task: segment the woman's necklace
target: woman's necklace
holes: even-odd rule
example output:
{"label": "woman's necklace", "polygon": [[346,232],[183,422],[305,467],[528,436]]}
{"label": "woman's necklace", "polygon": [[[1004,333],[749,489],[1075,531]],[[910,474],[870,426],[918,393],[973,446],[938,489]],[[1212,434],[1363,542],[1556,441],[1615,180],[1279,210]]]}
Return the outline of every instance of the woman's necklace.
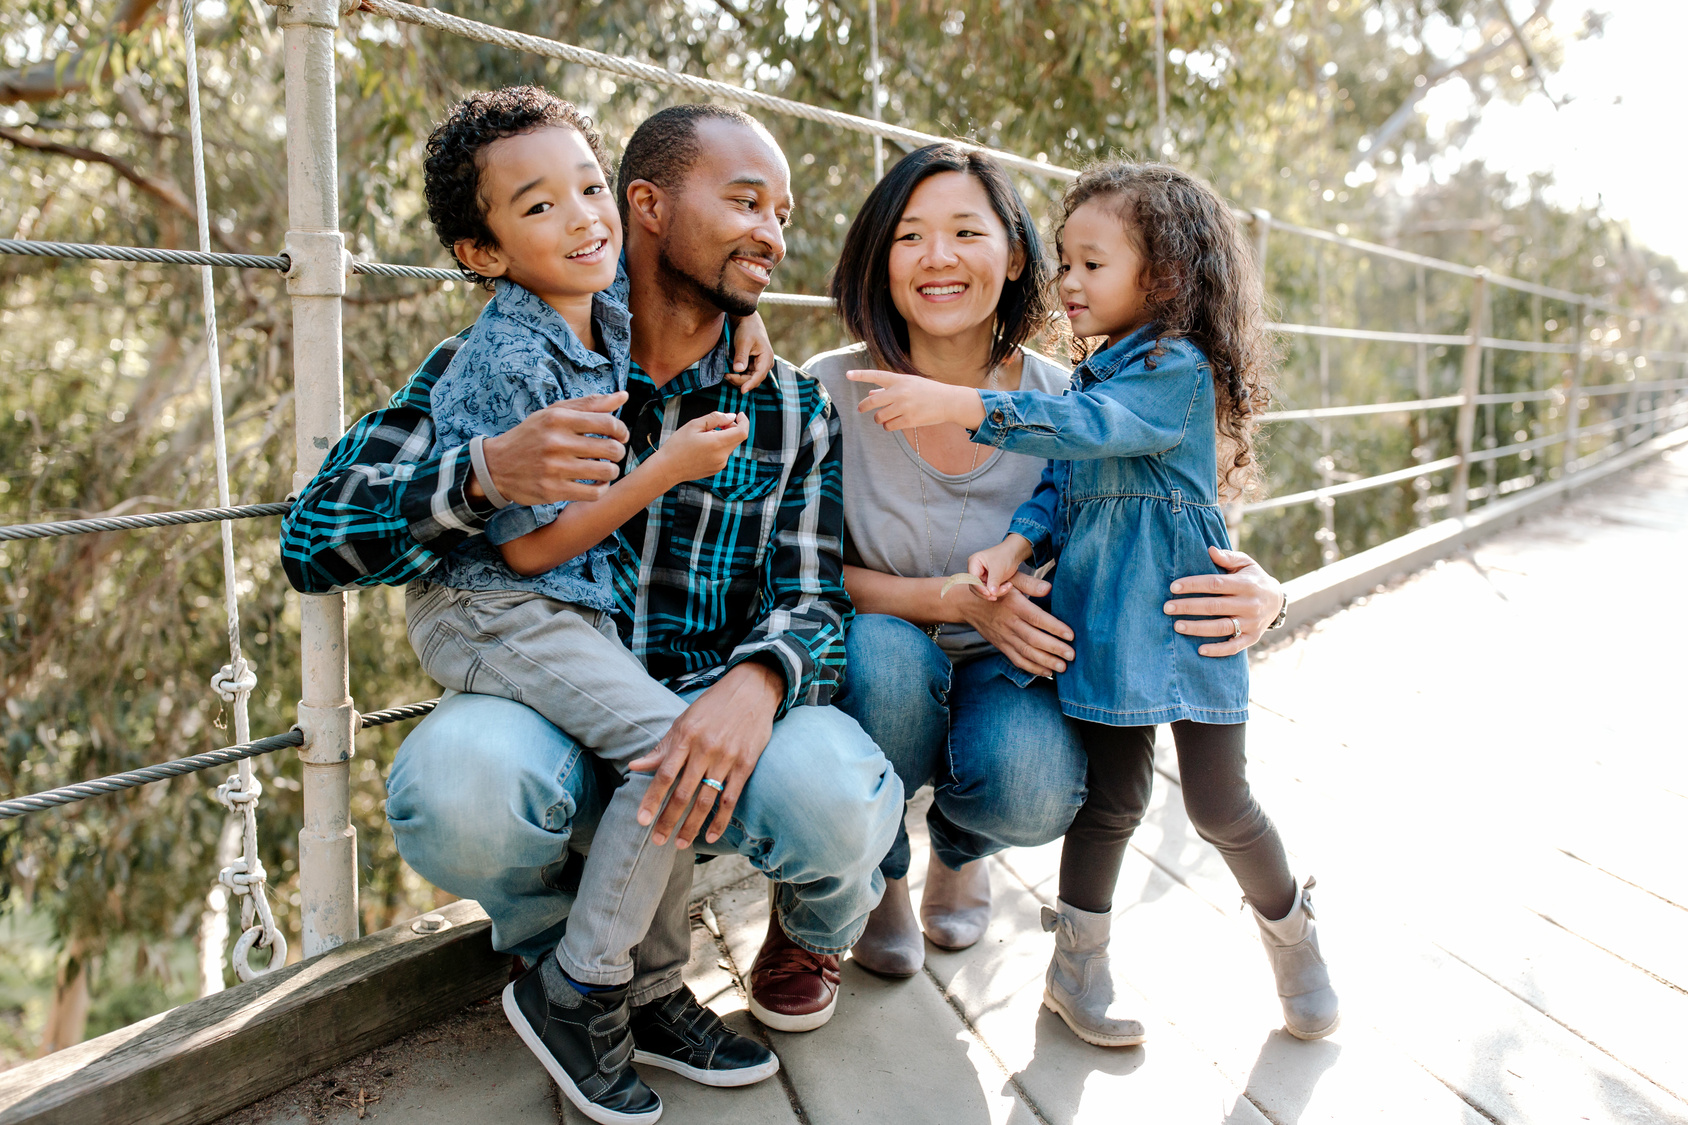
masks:
{"label": "woman's necklace", "polygon": [[[924,459],[921,454],[919,431],[917,427],[912,430],[914,451],[921,464],[918,477],[921,497],[928,563],[929,577],[948,576],[964,523],[974,474],[977,469],[980,449],[977,444],[973,442],[973,456],[967,472],[967,483],[964,491],[956,529],[942,569],[936,567],[925,479],[926,475]],[[942,630],[942,623],[935,623],[926,631],[936,643]],[[998,369],[994,367],[983,382],[986,389],[995,385]]]}

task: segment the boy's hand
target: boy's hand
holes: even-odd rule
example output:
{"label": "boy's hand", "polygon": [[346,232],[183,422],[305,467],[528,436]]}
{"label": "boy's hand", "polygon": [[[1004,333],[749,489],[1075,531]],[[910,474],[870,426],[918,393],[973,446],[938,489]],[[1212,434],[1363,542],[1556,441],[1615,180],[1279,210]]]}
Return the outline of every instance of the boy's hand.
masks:
{"label": "boy's hand", "polygon": [[677,482],[710,478],[724,468],[734,449],[745,441],[749,432],[748,417],[742,413],[715,412],[695,419],[678,428],[663,443],[652,459],[658,459],[668,475]]}
{"label": "boy's hand", "polygon": [[871,392],[859,405],[858,412],[876,412],[875,419],[885,430],[894,431],[949,422],[958,423],[973,431],[984,421],[984,406],[978,391],[971,388],[953,386],[920,376],[877,370],[851,370],[846,373],[850,381],[878,384],[879,388]]}
{"label": "boy's hand", "polygon": [[1032,546],[1026,538],[1016,533],[1010,533],[1001,544],[975,553],[968,559],[968,571],[985,585],[973,588],[976,595],[994,601],[1010,592],[1013,578],[1022,563],[1032,555]]}
{"label": "boy's hand", "polygon": [[766,327],[758,312],[732,323],[732,334],[734,354],[731,370],[725,374],[725,379],[745,394],[753,391],[764,379],[774,364],[774,353]]}

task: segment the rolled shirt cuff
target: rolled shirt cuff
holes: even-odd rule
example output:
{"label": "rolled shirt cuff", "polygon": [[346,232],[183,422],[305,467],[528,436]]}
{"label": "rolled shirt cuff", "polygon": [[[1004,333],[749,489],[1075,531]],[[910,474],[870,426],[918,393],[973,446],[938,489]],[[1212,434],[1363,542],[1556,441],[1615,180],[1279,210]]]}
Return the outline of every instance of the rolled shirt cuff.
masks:
{"label": "rolled shirt cuff", "polygon": [[484,435],[474,435],[469,442],[469,452],[473,470],[488,500],[499,510],[508,507],[512,502],[498,491],[485,461],[483,445],[485,439]]}

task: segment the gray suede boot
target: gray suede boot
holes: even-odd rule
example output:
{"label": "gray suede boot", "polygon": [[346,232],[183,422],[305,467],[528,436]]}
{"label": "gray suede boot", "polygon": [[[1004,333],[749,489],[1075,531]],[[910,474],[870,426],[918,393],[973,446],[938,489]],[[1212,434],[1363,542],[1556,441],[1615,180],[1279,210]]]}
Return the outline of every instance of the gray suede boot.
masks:
{"label": "gray suede boot", "polygon": [[1056,949],[1047,973],[1044,1004],[1061,1017],[1078,1038],[1098,1046],[1129,1046],[1143,1043],[1146,1034],[1140,1021],[1123,1016],[1115,1002],[1107,950],[1112,914],[1082,911],[1058,899],[1058,909],[1042,906],[1041,917],[1043,930],[1056,933]]}
{"label": "gray suede boot", "polygon": [[1284,918],[1276,921],[1268,920],[1252,907],[1273,972],[1285,1019],[1285,1027],[1293,1036],[1305,1040],[1319,1039],[1331,1033],[1336,1027],[1339,1017],[1338,997],[1331,985],[1327,967],[1319,949],[1310,894],[1316,880],[1309,878],[1297,892],[1295,904]]}

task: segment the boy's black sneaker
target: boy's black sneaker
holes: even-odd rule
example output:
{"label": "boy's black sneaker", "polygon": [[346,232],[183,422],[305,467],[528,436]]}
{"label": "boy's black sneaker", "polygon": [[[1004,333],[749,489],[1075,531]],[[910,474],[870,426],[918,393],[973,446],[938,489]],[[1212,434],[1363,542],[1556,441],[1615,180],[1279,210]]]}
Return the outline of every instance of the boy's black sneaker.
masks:
{"label": "boy's black sneaker", "polygon": [[733,1087],[753,1084],[776,1074],[780,1064],[773,1052],[757,1041],[729,1030],[715,1013],[703,1007],[684,984],[672,994],[633,1008],[631,1018],[635,1061],[673,1071],[696,1082],[713,1087]]}
{"label": "boy's black sneaker", "polygon": [[661,1098],[643,1082],[631,1065],[633,1048],[626,986],[582,993],[570,983],[553,956],[548,955],[505,989],[502,996],[505,1015],[520,1037],[548,1071],[570,1102],[589,1119],[602,1125],[652,1125],[661,1117]]}

